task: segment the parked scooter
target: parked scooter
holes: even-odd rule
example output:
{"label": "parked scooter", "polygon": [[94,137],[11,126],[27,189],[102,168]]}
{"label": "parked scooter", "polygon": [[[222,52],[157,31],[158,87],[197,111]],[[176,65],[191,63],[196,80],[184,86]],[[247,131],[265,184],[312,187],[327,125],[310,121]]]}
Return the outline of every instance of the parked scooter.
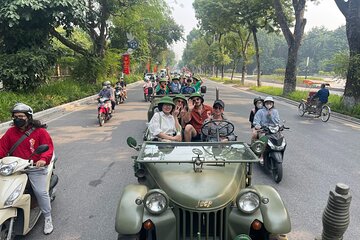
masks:
{"label": "parked scooter", "polygon": [[[14,239],[15,235],[26,235],[34,226],[38,220],[41,214],[41,210],[37,204],[37,200],[32,191],[26,172],[34,169],[33,161],[11,156],[0,159],[0,240],[10,240]],[[48,171],[47,178],[47,187],[51,201],[55,199],[55,187],[58,181],[58,177],[53,172],[54,166],[56,159],[54,155],[50,163],[47,167]],[[29,159],[35,154],[40,154],[45,152],[49,149],[48,145],[40,145],[29,158]]]}
{"label": "parked scooter", "polygon": [[109,98],[101,97],[103,98],[98,98],[98,121],[100,126],[104,126],[102,125],[111,118],[111,102]]}
{"label": "parked scooter", "polygon": [[275,126],[263,126],[260,131],[266,134],[259,139],[266,144],[263,154],[264,163],[263,167],[272,173],[273,178],[276,183],[278,183],[282,180],[283,172],[282,164],[285,150],[287,145],[285,138],[281,132],[285,129],[290,129],[284,126],[277,125]]}

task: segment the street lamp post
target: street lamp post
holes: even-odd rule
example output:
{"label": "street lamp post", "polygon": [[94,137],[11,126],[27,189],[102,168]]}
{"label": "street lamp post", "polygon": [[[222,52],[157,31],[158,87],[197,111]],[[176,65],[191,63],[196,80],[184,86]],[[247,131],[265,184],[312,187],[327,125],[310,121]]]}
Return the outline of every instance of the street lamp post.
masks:
{"label": "street lamp post", "polygon": [[305,79],[307,79],[308,72],[309,58],[308,56],[307,58],[305,72]]}

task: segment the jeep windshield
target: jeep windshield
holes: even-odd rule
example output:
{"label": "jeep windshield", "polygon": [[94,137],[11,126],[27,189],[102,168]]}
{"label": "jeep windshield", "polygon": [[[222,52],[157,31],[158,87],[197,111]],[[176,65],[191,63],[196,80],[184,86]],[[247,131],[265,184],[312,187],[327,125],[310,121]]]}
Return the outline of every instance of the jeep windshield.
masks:
{"label": "jeep windshield", "polygon": [[205,164],[212,164],[252,162],[258,162],[258,159],[246,143],[240,142],[199,142],[177,143],[173,142],[169,143],[161,142],[144,142],[139,156],[136,162],[149,163],[193,163],[198,160]]}

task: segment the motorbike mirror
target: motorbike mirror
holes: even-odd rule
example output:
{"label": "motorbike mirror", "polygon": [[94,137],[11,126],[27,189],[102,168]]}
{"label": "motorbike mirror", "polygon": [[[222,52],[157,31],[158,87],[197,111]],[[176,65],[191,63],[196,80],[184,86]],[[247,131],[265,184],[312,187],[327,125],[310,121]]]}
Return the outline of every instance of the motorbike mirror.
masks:
{"label": "motorbike mirror", "polygon": [[201,86],[200,90],[201,92],[202,93],[206,93],[207,89],[206,86]]}
{"label": "motorbike mirror", "polygon": [[49,150],[49,146],[47,144],[43,144],[43,145],[38,146],[35,151],[34,153],[36,154],[40,154],[45,152]]}
{"label": "motorbike mirror", "polygon": [[43,145],[38,146],[32,154],[30,155],[28,159],[31,159],[32,156],[36,154],[40,154],[45,152],[48,151],[49,147],[47,144],[43,144]]}
{"label": "motorbike mirror", "polygon": [[137,147],[137,141],[132,137],[128,137],[127,139],[127,143],[129,147],[136,149]]}

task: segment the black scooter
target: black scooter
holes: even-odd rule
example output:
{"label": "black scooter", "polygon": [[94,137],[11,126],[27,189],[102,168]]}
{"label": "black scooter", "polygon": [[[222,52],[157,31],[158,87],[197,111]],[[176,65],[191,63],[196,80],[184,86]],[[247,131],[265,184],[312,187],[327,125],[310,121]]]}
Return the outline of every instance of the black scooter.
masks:
{"label": "black scooter", "polygon": [[264,126],[261,128],[261,132],[266,134],[260,138],[260,142],[261,141],[265,143],[265,148],[263,154],[264,163],[263,166],[266,170],[272,173],[273,178],[276,183],[279,183],[282,179],[283,174],[283,170],[282,166],[284,154],[287,144],[285,138],[281,132],[285,129],[290,129],[284,126],[277,125],[275,126]]}

